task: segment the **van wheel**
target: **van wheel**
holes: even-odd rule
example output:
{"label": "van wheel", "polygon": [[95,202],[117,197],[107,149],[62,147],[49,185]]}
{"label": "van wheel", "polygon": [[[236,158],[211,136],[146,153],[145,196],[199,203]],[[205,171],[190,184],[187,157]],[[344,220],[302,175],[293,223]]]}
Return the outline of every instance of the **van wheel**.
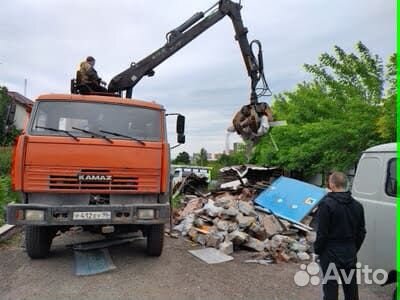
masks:
{"label": "van wheel", "polygon": [[30,258],[35,259],[44,258],[48,256],[50,249],[53,237],[53,231],[50,227],[44,226],[26,226],[25,231],[25,237],[26,249],[27,253]]}
{"label": "van wheel", "polygon": [[152,225],[148,226],[147,235],[147,254],[151,256],[159,256],[162,254],[164,237],[164,224],[160,224],[162,225]]}

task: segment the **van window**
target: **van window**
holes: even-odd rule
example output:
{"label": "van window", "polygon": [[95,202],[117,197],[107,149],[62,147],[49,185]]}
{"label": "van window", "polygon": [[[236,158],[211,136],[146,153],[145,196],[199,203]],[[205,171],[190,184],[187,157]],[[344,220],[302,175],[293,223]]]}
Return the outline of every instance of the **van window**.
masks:
{"label": "van window", "polygon": [[353,186],[356,192],[367,195],[371,195],[376,194],[379,190],[379,184],[381,181],[382,175],[379,174],[379,170],[382,170],[381,161],[378,157],[363,157],[360,161],[357,170],[357,174],[354,181]]}
{"label": "van window", "polygon": [[396,168],[396,159],[394,158],[390,160],[388,164],[386,181],[385,188],[387,195],[395,197],[397,192],[397,187]]}

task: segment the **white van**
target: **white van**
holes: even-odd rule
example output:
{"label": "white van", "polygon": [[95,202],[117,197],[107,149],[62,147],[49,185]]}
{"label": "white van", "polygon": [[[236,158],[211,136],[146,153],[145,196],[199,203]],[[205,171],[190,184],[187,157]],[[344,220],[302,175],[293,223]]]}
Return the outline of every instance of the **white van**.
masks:
{"label": "white van", "polygon": [[207,179],[207,183],[210,183],[211,179],[211,172],[212,168],[210,167],[195,166],[179,165],[172,165],[173,174],[173,178],[172,185],[174,186],[185,178],[189,176],[190,174],[194,174],[198,176],[199,177],[203,177]]}
{"label": "white van", "polygon": [[362,155],[359,161],[352,188],[352,196],[364,206],[367,233],[366,238],[360,251],[357,259],[364,265],[368,265],[372,269],[383,269],[387,271],[396,270],[396,189],[397,185],[396,172],[396,143],[389,143],[380,145],[367,149]]}

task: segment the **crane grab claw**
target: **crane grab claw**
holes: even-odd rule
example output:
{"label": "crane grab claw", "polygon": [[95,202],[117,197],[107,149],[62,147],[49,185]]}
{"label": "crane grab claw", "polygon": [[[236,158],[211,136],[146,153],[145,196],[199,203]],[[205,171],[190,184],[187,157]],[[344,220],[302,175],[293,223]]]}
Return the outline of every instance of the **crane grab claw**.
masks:
{"label": "crane grab claw", "polygon": [[258,142],[262,136],[268,133],[270,127],[270,123],[273,119],[272,111],[270,107],[267,103],[257,103],[245,105],[236,113],[232,121],[232,125],[228,128],[228,132],[235,132],[241,136],[244,141],[250,141],[254,144]]}

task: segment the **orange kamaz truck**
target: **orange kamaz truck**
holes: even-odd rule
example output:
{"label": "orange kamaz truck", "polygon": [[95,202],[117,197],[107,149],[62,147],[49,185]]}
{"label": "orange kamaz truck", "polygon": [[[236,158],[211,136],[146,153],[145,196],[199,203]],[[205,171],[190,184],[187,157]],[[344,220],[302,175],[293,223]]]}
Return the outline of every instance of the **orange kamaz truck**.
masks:
{"label": "orange kamaz truck", "polygon": [[[35,258],[47,256],[53,238],[58,230],[67,230],[72,226],[81,226],[85,229],[95,230],[101,233],[122,232],[141,230],[148,239],[147,252],[151,255],[161,255],[165,224],[169,219],[169,147],[166,137],[165,111],[162,106],[154,103],[108,96],[88,95],[49,94],[40,96],[36,101],[32,110],[30,121],[24,134],[19,137],[13,156],[12,176],[14,189],[22,192],[22,203],[9,205],[7,216],[8,224],[26,224],[26,248],[29,256]],[[181,140],[185,121],[180,117],[178,121],[178,129]]]}
{"label": "orange kamaz truck", "polygon": [[[251,81],[250,103],[247,107],[257,111],[266,104],[258,102],[258,98],[270,93],[264,77],[261,46],[259,41],[248,42],[247,35],[240,13],[241,5],[229,0],[222,0],[205,12],[199,12],[167,34],[166,44],[113,78],[108,87],[108,93],[96,93],[79,81],[71,80],[71,94],[50,94],[40,96],[34,104],[26,131],[19,137],[14,150],[12,172],[13,188],[21,193],[21,203],[9,205],[7,209],[7,223],[25,225],[26,249],[30,258],[42,258],[48,255],[52,241],[57,231],[65,231],[74,226],[80,226],[85,229],[102,233],[141,231],[147,238],[147,251],[149,255],[158,256],[162,253],[164,232],[164,225],[170,218],[170,149],[167,139],[165,109],[159,104],[132,99],[132,88],[145,76],[154,76],[154,68],[224,17],[229,16],[232,21],[247,71]],[[178,114],[176,130],[179,144],[185,143],[185,118]],[[258,55],[254,55],[252,47],[258,47]]]}

